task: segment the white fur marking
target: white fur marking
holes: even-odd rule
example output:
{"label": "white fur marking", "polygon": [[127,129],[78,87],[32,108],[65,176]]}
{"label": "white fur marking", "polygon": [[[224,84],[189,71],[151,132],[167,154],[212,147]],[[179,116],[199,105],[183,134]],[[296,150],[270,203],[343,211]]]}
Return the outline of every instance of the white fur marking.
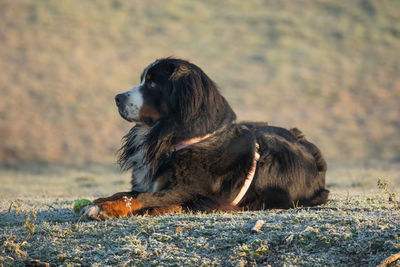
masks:
{"label": "white fur marking", "polygon": [[136,191],[141,192],[147,192],[150,190],[151,186],[151,181],[149,176],[150,172],[151,166],[149,163],[147,166],[146,164],[143,168],[135,169],[134,168],[133,173],[135,180],[136,184],[134,188],[132,188]]}
{"label": "white fur marking", "polygon": [[125,107],[128,112],[129,119],[130,118],[131,118],[135,120],[139,120],[139,112],[141,108],[143,105],[143,97],[140,91],[141,85],[139,86],[131,89],[123,93],[128,96],[127,102]]}
{"label": "white fur marking", "polygon": [[145,143],[145,138],[149,131],[149,129],[144,127],[137,127],[135,134],[134,141],[132,145],[135,147],[140,147],[140,149],[135,152],[127,161],[124,165],[128,166],[132,166],[133,170],[134,185],[133,190],[140,192],[149,192],[152,188],[151,179],[150,174],[151,176],[151,169],[152,163],[145,164],[145,154],[148,148]]}
{"label": "white fur marking", "polygon": [[158,181],[157,181],[153,183],[152,190],[151,192],[157,192],[158,186]]}
{"label": "white fur marking", "polygon": [[139,112],[143,105],[144,99],[143,101],[143,96],[140,90],[144,85],[146,81],[146,78],[148,70],[154,66],[159,62],[157,61],[148,66],[144,71],[144,74],[141,82],[140,85],[125,92],[123,94],[127,95],[128,98],[127,101],[125,108],[127,110],[129,119],[134,119],[132,120],[138,121],[139,119]]}
{"label": "white fur marking", "polygon": [[97,219],[98,214],[100,213],[100,208],[96,205],[87,205],[89,206],[85,206],[81,211],[81,215],[82,215],[90,219]]}

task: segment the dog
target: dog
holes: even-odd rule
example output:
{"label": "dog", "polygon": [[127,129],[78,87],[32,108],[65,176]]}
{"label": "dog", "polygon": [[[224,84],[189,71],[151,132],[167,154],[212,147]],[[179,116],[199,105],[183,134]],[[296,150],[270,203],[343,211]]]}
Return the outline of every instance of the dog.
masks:
{"label": "dog", "polygon": [[197,66],[185,60],[173,58],[163,58],[156,61],[145,68],[141,76],[140,85],[114,97],[119,113],[124,119],[135,124],[131,130],[123,138],[118,161],[122,170],[132,170],[131,191],[118,193],[106,198],[99,198],[81,211],[88,219],[101,220],[145,214],[156,215],[174,212],[197,211],[205,212],[242,210],[287,209],[292,207],[321,205],[327,202],[329,192],[325,187],[325,177],[327,165],[319,149],[305,138],[301,131],[295,128],[289,130],[257,122],[236,122],[236,115],[213,81]]}

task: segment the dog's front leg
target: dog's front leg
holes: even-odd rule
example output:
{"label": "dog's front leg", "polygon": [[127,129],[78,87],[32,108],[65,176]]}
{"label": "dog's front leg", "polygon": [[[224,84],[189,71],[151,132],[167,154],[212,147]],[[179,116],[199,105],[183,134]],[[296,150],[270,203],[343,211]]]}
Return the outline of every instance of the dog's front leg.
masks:
{"label": "dog's front leg", "polygon": [[83,208],[81,212],[86,218],[94,220],[104,220],[123,217],[127,217],[132,216],[134,212],[142,208],[141,203],[137,201],[132,197],[128,195],[122,195],[122,193],[120,198],[106,198],[95,200],[92,205],[87,206]]}
{"label": "dog's front leg", "polygon": [[137,196],[140,193],[136,192],[119,192],[109,197],[99,198],[93,201],[90,205],[86,206],[81,210],[81,214],[87,218],[93,220],[102,220],[114,218],[119,217],[123,217],[130,216],[129,209],[130,204],[131,206],[130,200]]}
{"label": "dog's front leg", "polygon": [[174,212],[182,211],[181,204],[190,199],[191,195],[187,189],[175,188],[176,189],[171,189],[153,193],[141,193],[135,198],[126,193],[118,193],[108,198],[99,199],[94,201],[92,205],[86,206],[82,211],[82,213],[86,218],[94,220],[104,220],[142,214],[157,215]]}

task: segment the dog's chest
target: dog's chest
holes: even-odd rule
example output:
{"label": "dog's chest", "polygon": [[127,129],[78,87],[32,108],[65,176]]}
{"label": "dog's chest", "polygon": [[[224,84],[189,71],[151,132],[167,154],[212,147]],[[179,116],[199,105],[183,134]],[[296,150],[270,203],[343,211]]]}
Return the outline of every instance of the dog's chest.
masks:
{"label": "dog's chest", "polygon": [[151,163],[147,164],[144,163],[145,154],[143,151],[139,151],[139,152],[132,156],[132,160],[134,160],[133,166],[132,171],[133,169],[132,178],[133,178],[132,182],[133,190],[140,192],[149,192],[152,186],[151,171]]}
{"label": "dog's chest", "polygon": [[153,191],[153,187],[152,174],[151,170],[152,168],[152,163],[145,164],[145,161],[147,146],[145,142],[145,137],[148,132],[146,130],[138,129],[130,142],[134,149],[132,149],[133,153],[127,160],[127,164],[132,167],[132,190],[139,192],[149,192]]}

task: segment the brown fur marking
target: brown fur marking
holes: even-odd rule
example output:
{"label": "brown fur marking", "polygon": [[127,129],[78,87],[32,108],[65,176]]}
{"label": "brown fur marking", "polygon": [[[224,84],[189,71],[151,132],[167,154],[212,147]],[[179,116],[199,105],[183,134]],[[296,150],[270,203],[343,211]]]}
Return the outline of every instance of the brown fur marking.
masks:
{"label": "brown fur marking", "polygon": [[137,211],[141,209],[142,207],[142,203],[137,200],[132,198],[126,197],[126,198],[115,200],[110,200],[103,202],[99,202],[99,199],[94,201],[99,207],[101,211],[98,215],[98,219],[101,220],[116,218],[133,216],[132,215]]}
{"label": "brown fur marking", "polygon": [[139,112],[139,116],[142,118],[150,118],[154,120],[152,121],[158,121],[162,116],[156,109],[148,105],[144,104],[141,108]]}

